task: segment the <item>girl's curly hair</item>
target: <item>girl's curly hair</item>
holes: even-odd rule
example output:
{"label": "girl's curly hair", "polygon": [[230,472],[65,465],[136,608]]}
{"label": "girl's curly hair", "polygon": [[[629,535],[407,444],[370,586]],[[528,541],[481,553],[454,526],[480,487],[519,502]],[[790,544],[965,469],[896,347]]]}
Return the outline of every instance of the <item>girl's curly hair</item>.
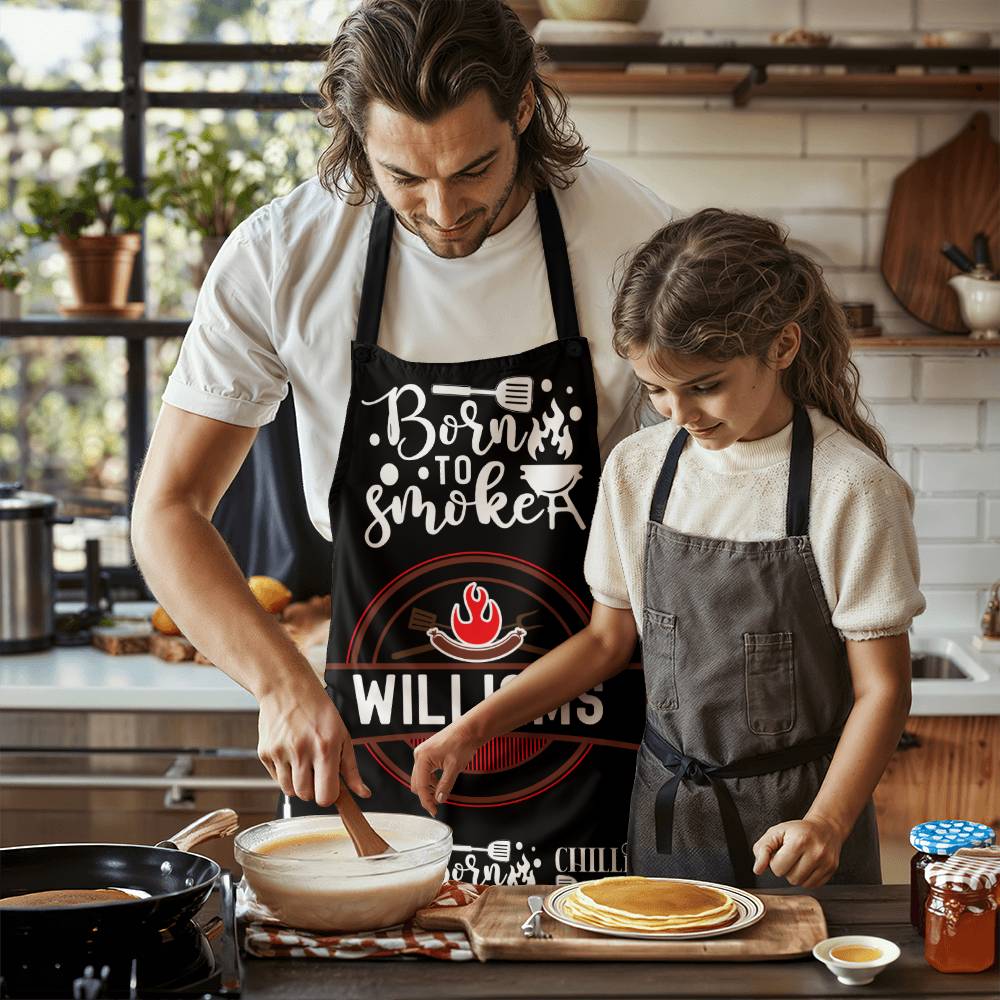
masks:
{"label": "girl's curly hair", "polygon": [[695,355],[720,361],[750,355],[765,363],[771,342],[791,322],[801,328],[801,347],[791,366],[782,373],[782,387],[794,403],[817,408],[887,462],[886,445],[858,391],[859,373],[851,358],[850,341],[845,318],[813,259],[787,245],[787,232],[768,219],[710,208],[665,226],[626,259],[620,269],[617,296],[612,315],[615,351],[624,358],[647,352],[654,361],[669,355]]}

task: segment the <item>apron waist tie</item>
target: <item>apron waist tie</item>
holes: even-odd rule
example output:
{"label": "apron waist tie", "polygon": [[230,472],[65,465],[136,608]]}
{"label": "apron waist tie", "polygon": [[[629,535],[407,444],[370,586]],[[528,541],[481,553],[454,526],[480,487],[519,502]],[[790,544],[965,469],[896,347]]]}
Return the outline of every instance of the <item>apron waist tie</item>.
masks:
{"label": "apron waist tie", "polygon": [[717,801],[728,851],[738,886],[751,888],[755,883],[751,853],[743,823],[728,788],[722,779],[758,776],[805,764],[834,751],[840,737],[841,729],[818,736],[795,745],[719,766],[707,765],[696,759],[683,754],[648,724],[642,740],[665,767],[675,773],[658,789],[655,802],[655,832],[657,853],[672,854],[672,831],[675,799],[680,785],[688,781],[698,785],[710,785]]}

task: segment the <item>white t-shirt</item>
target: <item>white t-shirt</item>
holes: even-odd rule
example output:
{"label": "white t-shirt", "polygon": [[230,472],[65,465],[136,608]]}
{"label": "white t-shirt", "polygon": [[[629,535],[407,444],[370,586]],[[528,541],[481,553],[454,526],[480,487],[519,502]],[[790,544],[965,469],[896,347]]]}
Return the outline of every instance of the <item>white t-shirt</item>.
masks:
{"label": "white t-shirt", "polygon": [[[331,538],[327,500],[345,421],[351,374],[350,345],[355,333],[373,205],[351,206],[312,179],[251,215],[226,241],[205,278],[177,364],[162,397],[167,404],[235,425],[257,427],[272,420],[290,382],[294,393],[305,497],[312,522],[324,537]],[[526,351],[557,338],[534,197],[516,219],[465,259],[441,259],[399,223],[395,225],[378,345],[408,361],[460,362]],[[603,458],[634,426],[636,383],[629,365],[615,355],[610,344],[614,268],[622,255],[651,236],[676,213],[650,191],[607,163],[590,158],[569,188],[554,191],[566,238],[581,333],[591,344],[599,412],[598,434]]]}
{"label": "white t-shirt", "polygon": [[[833,623],[845,639],[858,641],[903,633],[926,605],[919,589],[918,549],[912,520],[913,494],[904,480],[863,444],[818,410],[808,409],[814,437],[809,536]],[[683,450],[664,516],[667,527],[685,534],[739,541],[767,541],[784,537],[792,423],[772,436],[718,450],[705,449],[692,437]],[[609,607],[632,609],[640,633],[643,613],[645,538],[652,494],[667,451],[678,427],[668,420],[634,433],[615,448],[605,464],[586,554],[585,575],[595,600]]]}

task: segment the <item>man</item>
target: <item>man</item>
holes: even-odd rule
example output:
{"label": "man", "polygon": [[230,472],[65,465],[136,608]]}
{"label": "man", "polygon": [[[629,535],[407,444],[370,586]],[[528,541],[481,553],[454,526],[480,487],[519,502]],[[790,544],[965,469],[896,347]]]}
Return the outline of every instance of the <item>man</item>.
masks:
{"label": "man", "polygon": [[[619,257],[665,223],[671,211],[645,188],[585,154],[560,95],[538,77],[538,51],[515,15],[498,0],[369,0],[346,19],[328,54],[319,119],[331,132],[316,178],[253,214],[227,241],[205,282],[152,439],[133,509],[133,546],[151,588],[195,646],[255,696],[260,704],[260,758],[299,812],[330,806],[344,782],[374,810],[420,812],[408,786],[413,748],[583,624],[590,604],[581,568],[602,454],[635,425],[634,380],[611,348],[612,273]],[[453,827],[456,849],[451,874],[471,880],[516,883],[623,871],[629,793],[643,716],[642,672],[634,671],[482,749],[437,814]],[[270,420],[290,384],[294,389],[305,494],[313,523],[333,544],[333,616],[327,655],[326,690],[272,617],[259,608],[209,518],[261,426]]]}

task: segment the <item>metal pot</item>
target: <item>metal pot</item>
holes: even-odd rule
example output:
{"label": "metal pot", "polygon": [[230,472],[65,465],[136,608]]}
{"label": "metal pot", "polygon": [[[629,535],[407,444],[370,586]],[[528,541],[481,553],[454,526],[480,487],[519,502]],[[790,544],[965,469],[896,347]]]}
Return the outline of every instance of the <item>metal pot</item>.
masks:
{"label": "metal pot", "polygon": [[45,494],[23,491],[20,483],[0,483],[0,654],[22,653],[47,649],[54,643],[54,603],[53,528],[57,499]]}

